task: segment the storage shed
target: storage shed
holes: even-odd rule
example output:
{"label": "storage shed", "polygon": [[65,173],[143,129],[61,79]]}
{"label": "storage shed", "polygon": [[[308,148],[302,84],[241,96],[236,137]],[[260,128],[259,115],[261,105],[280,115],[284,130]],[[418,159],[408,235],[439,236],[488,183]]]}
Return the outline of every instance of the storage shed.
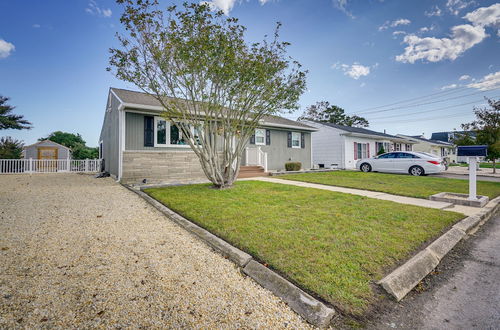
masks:
{"label": "storage shed", "polygon": [[23,147],[23,158],[28,159],[32,158],[33,159],[56,160],[65,160],[71,158],[71,150],[67,147],[52,141],[48,140],[44,140],[28,146]]}

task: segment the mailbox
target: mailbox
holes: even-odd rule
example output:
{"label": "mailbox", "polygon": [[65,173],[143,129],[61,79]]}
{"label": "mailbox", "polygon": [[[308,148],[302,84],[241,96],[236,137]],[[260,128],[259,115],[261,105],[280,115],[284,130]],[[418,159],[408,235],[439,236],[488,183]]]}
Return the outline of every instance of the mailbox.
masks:
{"label": "mailbox", "polygon": [[457,156],[476,157],[486,157],[487,155],[487,146],[485,145],[472,145],[470,146],[458,146],[457,149]]}

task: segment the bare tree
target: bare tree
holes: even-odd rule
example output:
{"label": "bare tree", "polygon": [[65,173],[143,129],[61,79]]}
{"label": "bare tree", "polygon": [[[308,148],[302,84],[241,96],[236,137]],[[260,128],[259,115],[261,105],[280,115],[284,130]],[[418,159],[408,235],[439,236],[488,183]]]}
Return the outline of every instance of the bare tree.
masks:
{"label": "bare tree", "polygon": [[289,43],[279,41],[279,22],[272,40],[249,44],[244,39],[245,28],[235,18],[225,17],[221,11],[215,12],[206,4],[185,4],[179,9],[175,6],[168,7],[166,11],[158,10],[158,0],[116,0],[126,6],[121,19],[129,36],[118,35],[122,49],[111,49],[110,68],[119,79],[133,83],[145,92],[156,98],[164,108],[163,117],[177,126],[199,159],[205,175],[218,188],[230,187],[238,174],[242,152],[249,138],[265,116],[279,113],[285,109],[292,110],[298,108],[298,99],[305,89],[306,72],[301,70],[300,64],[287,56],[286,51]]}

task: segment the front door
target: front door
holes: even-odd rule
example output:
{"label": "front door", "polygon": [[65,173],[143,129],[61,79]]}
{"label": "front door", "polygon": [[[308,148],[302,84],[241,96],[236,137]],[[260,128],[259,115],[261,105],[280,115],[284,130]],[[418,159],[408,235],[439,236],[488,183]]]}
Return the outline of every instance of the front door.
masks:
{"label": "front door", "polygon": [[52,172],[56,171],[57,168],[58,150],[56,147],[38,147],[38,171],[43,172]]}

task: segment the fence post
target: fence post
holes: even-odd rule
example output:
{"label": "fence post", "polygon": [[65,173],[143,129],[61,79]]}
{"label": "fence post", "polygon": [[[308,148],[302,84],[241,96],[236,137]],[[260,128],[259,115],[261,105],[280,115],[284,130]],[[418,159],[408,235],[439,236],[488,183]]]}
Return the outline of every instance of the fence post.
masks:
{"label": "fence post", "polygon": [[66,160],[67,166],[67,171],[70,172],[71,170],[71,164],[69,156]]}
{"label": "fence post", "polygon": [[88,172],[88,164],[89,160],[87,158],[85,161],[85,172]]}
{"label": "fence post", "polygon": [[33,160],[31,157],[29,160],[29,173],[32,174],[33,172]]}

